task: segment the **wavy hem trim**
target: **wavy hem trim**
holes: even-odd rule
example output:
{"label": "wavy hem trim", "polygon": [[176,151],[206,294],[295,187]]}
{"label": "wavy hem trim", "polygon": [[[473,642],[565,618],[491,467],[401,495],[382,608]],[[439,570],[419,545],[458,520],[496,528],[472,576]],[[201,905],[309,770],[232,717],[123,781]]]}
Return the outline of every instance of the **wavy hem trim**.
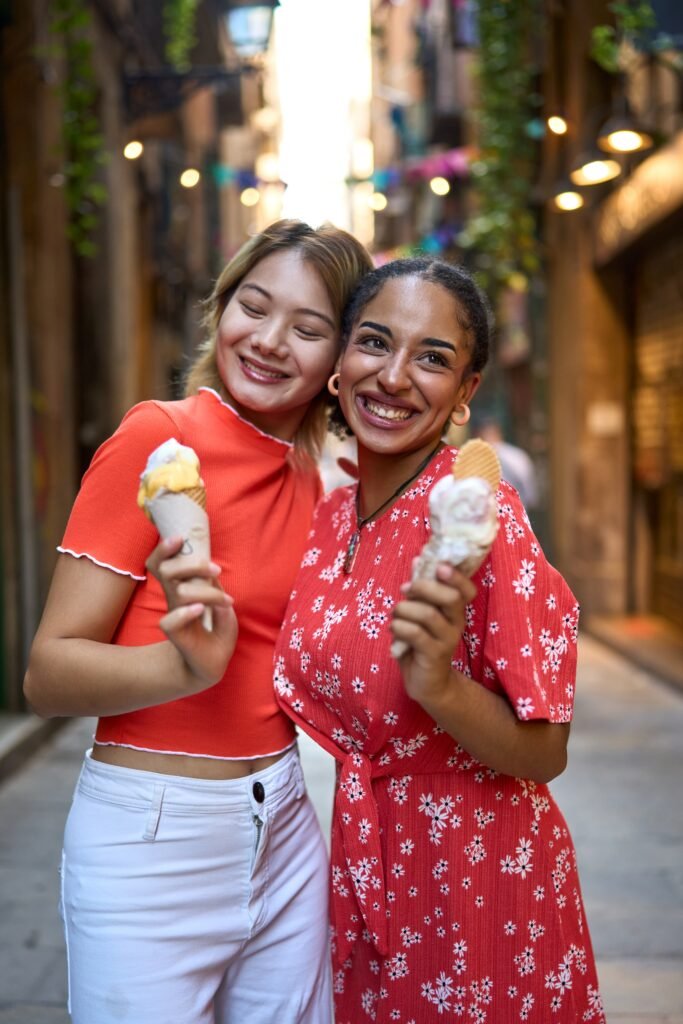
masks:
{"label": "wavy hem trim", "polygon": [[[236,418],[263,437],[276,442],[289,449],[295,448],[294,443],[274,436],[262,430],[238,413],[235,408],[225,401],[215,389],[207,386],[203,386],[198,389],[199,392],[205,391],[215,396],[220,403],[234,414]],[[270,756],[268,755],[258,755],[261,756]]]}
{"label": "wavy hem trim", "polygon": [[145,576],[138,576],[126,570],[123,570],[104,562],[100,561],[93,556],[86,552],[78,553],[70,549],[65,548],[61,546],[57,546],[57,552],[68,554],[78,559],[85,557],[96,565],[110,570],[120,575],[128,576],[137,581],[144,581],[148,578]]}
{"label": "wavy hem trim", "polygon": [[123,743],[117,743],[113,741],[100,741],[94,738],[93,742],[95,745],[123,747],[144,752],[177,755],[181,756],[209,758],[219,760],[231,761],[246,760],[253,760],[286,752],[295,746],[297,742],[295,739],[287,746],[279,750],[240,757],[231,757],[205,753],[192,753],[184,751],[174,750],[163,750],[151,748],[144,748],[136,745]]}

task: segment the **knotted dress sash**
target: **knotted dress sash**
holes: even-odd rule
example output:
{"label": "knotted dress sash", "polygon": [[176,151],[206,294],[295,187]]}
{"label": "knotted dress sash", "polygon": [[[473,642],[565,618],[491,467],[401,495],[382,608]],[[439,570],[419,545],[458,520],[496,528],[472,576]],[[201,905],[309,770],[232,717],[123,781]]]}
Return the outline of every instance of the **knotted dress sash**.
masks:
{"label": "knotted dress sash", "polygon": [[378,809],[372,789],[373,780],[383,777],[461,771],[477,763],[450,738],[442,734],[443,744],[434,736],[417,755],[408,757],[400,763],[373,761],[366,755],[357,751],[345,754],[337,750],[336,757],[341,763],[335,800],[335,816],[340,828],[346,872],[339,863],[332,866],[332,900],[336,930],[335,962],[339,967],[348,958],[359,937],[359,929],[364,928],[367,937],[383,957],[388,953],[389,928],[387,915],[386,876],[382,858]]}
{"label": "knotted dress sash", "polygon": [[[372,790],[372,764],[366,755],[354,751],[342,760],[335,802],[336,819],[340,825],[347,878],[338,864],[332,867],[332,899],[334,907],[337,937],[336,958],[340,963],[346,959],[358,938],[358,928],[364,923],[371,940],[382,956],[387,954],[386,887],[379,836],[379,823],[377,806]],[[350,878],[352,888],[347,884]]]}

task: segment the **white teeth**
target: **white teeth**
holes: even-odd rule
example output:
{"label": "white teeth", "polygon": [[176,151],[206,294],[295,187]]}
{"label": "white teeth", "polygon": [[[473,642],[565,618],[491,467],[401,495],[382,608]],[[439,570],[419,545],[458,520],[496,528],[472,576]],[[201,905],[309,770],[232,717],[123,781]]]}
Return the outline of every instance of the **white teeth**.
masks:
{"label": "white teeth", "polygon": [[400,409],[383,405],[376,403],[366,397],[365,402],[366,406],[373,415],[390,420],[407,420],[411,415],[411,411],[406,409]]}
{"label": "white teeth", "polygon": [[243,357],[243,361],[247,367],[257,374],[275,379],[286,379],[286,375],[280,373],[276,371],[267,370],[250,362],[249,360]]}

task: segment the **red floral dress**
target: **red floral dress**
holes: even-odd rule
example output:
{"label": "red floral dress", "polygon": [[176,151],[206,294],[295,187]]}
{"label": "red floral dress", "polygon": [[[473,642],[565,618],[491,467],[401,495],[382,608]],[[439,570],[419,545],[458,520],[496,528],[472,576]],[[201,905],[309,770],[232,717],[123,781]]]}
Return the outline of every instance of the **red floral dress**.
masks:
{"label": "red floral dress", "polygon": [[[275,685],[283,709],[338,760],[332,840],[331,891],[337,1024],[398,1021],[407,1024],[463,1018],[478,1023],[604,1021],[591,945],[582,903],[574,848],[565,822],[546,786],[496,773],[475,760],[406,695],[398,665],[389,653],[391,614],[414,558],[429,535],[427,498],[433,482],[450,470],[456,450],[446,447],[411,487],[380,517],[363,528],[353,571],[344,573],[345,554],[356,523],[354,487],[335,490],[318,505],[309,544],[290,602],[276,657]],[[508,699],[520,720],[570,721],[573,704],[578,608],[564,580],[545,560],[515,490],[503,482],[498,495],[500,530],[488,558],[475,577],[479,593],[466,612],[466,631],[454,655],[453,666]]]}

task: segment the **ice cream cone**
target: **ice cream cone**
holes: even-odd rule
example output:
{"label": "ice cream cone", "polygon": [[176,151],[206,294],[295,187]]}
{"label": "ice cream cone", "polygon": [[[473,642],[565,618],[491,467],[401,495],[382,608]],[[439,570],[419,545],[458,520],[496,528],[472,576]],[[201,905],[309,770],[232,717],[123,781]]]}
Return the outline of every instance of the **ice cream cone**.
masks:
{"label": "ice cream cone", "polygon": [[[208,517],[206,511],[206,490],[199,474],[199,461],[194,451],[171,438],[150,454],[145,470],[141,475],[138,503],[156,526],[162,538],[181,535],[183,539],[183,546],[176,557],[185,557],[196,553],[208,561],[210,557],[210,534]],[[211,608],[205,608],[201,622],[209,632],[212,628]]]}
{"label": "ice cream cone", "polygon": [[457,479],[464,479],[468,477],[478,477],[485,480],[489,485],[494,494],[500,486],[501,475],[501,466],[496,452],[491,445],[481,439],[476,438],[466,442],[459,451],[453,466],[453,476]]}
{"label": "ice cream cone", "polygon": [[197,487],[187,488],[181,492],[197,504],[203,509],[206,509],[206,492],[204,486],[199,486]]}
{"label": "ice cream cone", "polygon": [[[437,566],[441,562],[449,563],[468,576],[473,575],[483,562],[495,538],[498,528],[495,494],[500,483],[500,467],[496,453],[486,442],[475,440],[464,445],[457,457],[452,474],[444,477],[437,482],[429,495],[429,505],[432,533],[413,565],[412,579],[435,579]],[[401,640],[395,640],[391,646],[391,654],[398,659],[409,650],[409,646]]]}

